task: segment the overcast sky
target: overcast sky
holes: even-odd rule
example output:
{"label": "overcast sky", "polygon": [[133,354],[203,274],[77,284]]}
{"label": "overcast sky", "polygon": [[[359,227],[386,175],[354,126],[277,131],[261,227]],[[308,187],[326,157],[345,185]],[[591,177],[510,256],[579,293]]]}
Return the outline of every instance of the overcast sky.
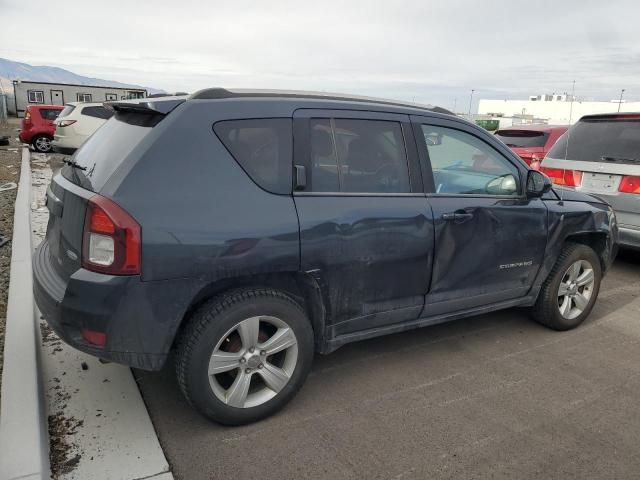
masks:
{"label": "overcast sky", "polygon": [[441,105],[463,111],[468,108],[470,89],[476,89],[476,98],[523,98],[531,94],[571,91],[571,81],[575,78],[577,96],[606,100],[619,97],[621,87],[626,89],[625,98],[640,99],[640,42],[637,35],[640,1],[541,0],[460,0],[372,1],[326,0],[269,1],[161,0],[148,1],[36,0],[0,0],[0,57],[32,64],[58,66],[80,74],[175,91],[192,91],[209,86],[308,89],[373,95]]}

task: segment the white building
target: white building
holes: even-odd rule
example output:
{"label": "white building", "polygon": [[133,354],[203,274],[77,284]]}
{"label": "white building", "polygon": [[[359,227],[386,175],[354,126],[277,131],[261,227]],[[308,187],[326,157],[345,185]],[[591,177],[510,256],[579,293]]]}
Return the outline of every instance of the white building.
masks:
{"label": "white building", "polygon": [[13,80],[14,96],[14,102],[13,109],[16,116],[23,116],[27,105],[32,104],[43,104],[62,105],[69,102],[99,102],[140,98],[147,97],[146,89],[131,88],[78,85],[40,82]]}
{"label": "white building", "polygon": [[478,114],[499,117],[529,116],[540,119],[544,119],[550,124],[565,124],[574,123],[579,120],[582,116],[590,114],[622,112],[640,112],[640,102],[630,102],[615,100],[607,101],[584,101],[576,98],[571,103],[571,95],[564,94],[560,95],[554,94],[550,95],[542,95],[530,96],[528,100],[495,100],[481,99],[479,103]]}

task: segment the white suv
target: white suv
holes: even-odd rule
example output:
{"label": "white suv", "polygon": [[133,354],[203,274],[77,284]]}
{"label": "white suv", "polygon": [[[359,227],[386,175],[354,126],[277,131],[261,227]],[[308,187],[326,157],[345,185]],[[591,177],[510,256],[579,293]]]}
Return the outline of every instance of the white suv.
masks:
{"label": "white suv", "polygon": [[60,153],[71,154],[78,148],[103,124],[115,113],[104,107],[102,103],[71,102],[66,104],[64,108],[54,123],[56,128],[52,145],[54,151]]}

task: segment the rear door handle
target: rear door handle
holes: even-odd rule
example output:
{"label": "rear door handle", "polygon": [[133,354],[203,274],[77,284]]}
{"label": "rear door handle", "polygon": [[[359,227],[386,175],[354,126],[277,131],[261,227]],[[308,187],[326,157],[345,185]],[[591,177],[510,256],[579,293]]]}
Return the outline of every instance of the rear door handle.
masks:
{"label": "rear door handle", "polygon": [[442,219],[448,221],[462,221],[470,219],[473,217],[473,214],[463,210],[459,210],[455,212],[444,213],[442,216]]}

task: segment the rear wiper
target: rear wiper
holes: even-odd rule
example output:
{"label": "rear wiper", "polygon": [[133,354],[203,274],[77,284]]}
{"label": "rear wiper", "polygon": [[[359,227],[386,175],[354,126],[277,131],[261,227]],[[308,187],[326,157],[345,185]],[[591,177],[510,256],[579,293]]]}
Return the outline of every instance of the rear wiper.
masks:
{"label": "rear wiper", "polygon": [[640,159],[636,158],[615,157],[607,156],[603,156],[602,155],[601,160],[609,162],[627,162],[640,163]]}
{"label": "rear wiper", "polygon": [[85,171],[87,170],[87,167],[82,166],[76,163],[75,160],[66,158],[64,158],[63,161],[66,164],[74,168]]}

